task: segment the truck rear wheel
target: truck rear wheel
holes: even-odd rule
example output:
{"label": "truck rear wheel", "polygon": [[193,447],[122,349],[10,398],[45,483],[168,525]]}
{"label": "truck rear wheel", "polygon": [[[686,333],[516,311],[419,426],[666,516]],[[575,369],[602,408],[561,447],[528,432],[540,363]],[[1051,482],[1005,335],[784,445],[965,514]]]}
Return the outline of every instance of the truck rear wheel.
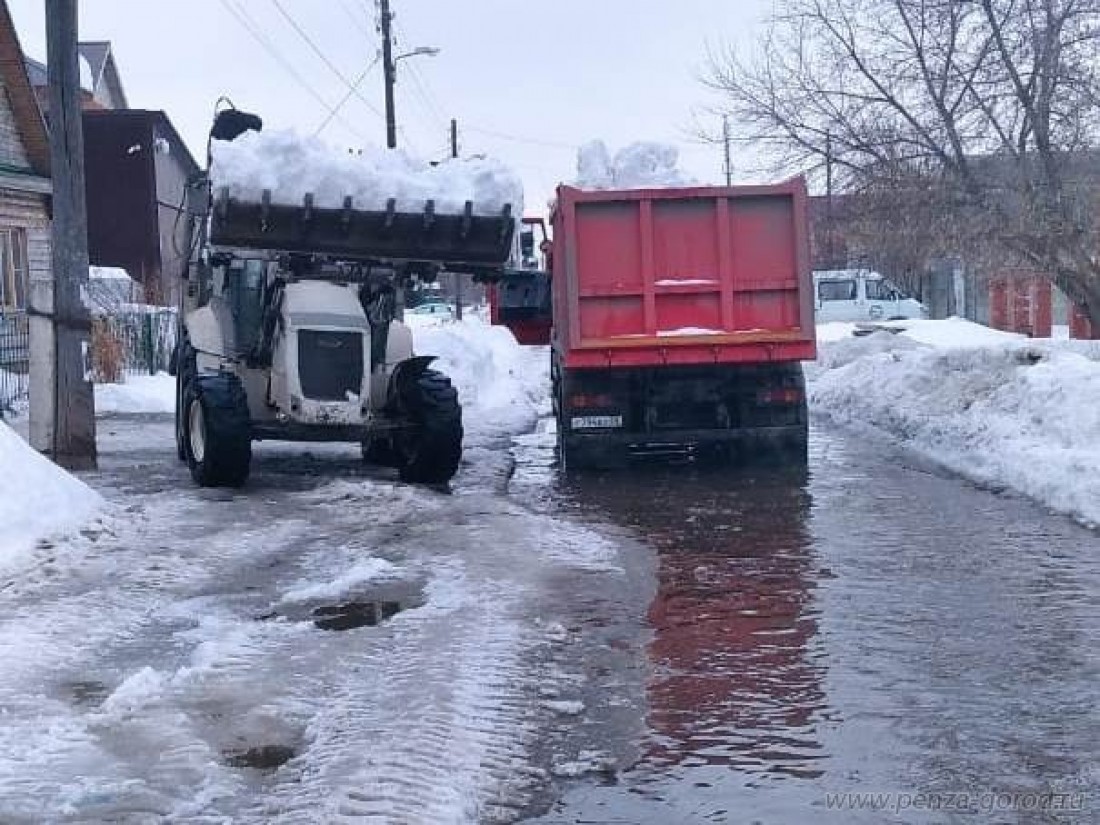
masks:
{"label": "truck rear wheel", "polygon": [[183,427],[186,440],[185,449],[191,475],[196,483],[204,487],[242,487],[249,476],[251,457],[250,419],[246,395],[239,379],[231,375],[193,377],[184,392]]}
{"label": "truck rear wheel", "polygon": [[401,392],[400,403],[405,415],[416,425],[414,429],[394,437],[394,445],[401,480],[409,483],[442,484],[451,480],[457,471],[461,460],[463,433],[461,411],[457,392],[447,377],[438,371],[428,369],[423,371],[417,378],[408,382]]}

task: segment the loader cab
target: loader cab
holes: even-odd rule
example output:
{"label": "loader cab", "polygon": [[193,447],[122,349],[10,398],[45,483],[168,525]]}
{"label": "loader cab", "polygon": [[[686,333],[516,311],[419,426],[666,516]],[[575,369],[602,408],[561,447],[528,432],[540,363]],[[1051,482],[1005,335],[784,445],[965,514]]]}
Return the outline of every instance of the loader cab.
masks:
{"label": "loader cab", "polygon": [[819,322],[872,322],[876,321],[921,319],[928,317],[928,310],[922,303],[910,297],[879,273],[869,270],[852,269],[848,270],[830,270],[814,272],[814,282],[816,315]]}

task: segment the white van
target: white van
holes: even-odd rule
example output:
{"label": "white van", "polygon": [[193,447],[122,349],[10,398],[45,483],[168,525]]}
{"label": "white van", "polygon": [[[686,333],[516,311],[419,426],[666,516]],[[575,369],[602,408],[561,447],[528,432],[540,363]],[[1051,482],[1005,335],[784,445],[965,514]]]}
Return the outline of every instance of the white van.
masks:
{"label": "white van", "polygon": [[928,310],[922,303],[907,296],[879,273],[870,270],[853,269],[820,271],[813,272],[817,322],[855,322],[920,319],[928,318]]}

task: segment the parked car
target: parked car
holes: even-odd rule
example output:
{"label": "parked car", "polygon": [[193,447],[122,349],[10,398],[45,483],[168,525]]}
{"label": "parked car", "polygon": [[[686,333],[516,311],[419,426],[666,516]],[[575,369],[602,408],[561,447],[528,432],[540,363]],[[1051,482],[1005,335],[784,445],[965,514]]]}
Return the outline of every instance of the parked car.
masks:
{"label": "parked car", "polygon": [[928,311],[924,304],[910,297],[880,274],[870,270],[853,269],[814,272],[814,283],[816,314],[818,322],[830,322],[834,321],[855,322],[920,319],[928,317]]}
{"label": "parked car", "polygon": [[406,314],[424,317],[430,317],[442,320],[453,320],[455,316],[454,308],[449,304],[438,301],[430,301],[406,310]]}

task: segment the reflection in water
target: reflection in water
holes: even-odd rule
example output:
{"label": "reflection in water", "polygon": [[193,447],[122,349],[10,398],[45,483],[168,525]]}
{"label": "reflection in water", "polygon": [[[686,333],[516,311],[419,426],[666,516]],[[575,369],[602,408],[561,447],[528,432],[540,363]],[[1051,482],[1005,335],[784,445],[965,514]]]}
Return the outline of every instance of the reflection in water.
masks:
{"label": "reflection in water", "polygon": [[622,477],[582,478],[568,482],[569,497],[639,532],[658,552],[658,592],[648,612],[654,635],[649,651],[653,673],[648,690],[651,736],[640,768],[726,766],[772,774],[816,776],[820,748],[814,728],[824,704],[822,689],[823,667],[812,646],[817,627],[812,600],[811,553],[807,522],[810,503],[805,473],[763,468],[733,472],[670,471],[634,479]]}

